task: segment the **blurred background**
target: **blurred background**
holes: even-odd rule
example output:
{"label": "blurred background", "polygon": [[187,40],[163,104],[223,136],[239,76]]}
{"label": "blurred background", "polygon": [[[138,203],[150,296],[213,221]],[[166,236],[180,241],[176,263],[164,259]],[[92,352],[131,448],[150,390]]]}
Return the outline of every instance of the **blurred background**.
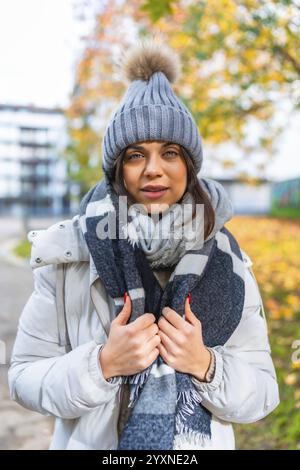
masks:
{"label": "blurred background", "polygon": [[19,316],[33,286],[32,275],[28,260],[30,248],[26,235],[29,230],[44,228],[55,222],[76,215],[81,196],[101,178],[101,143],[106,124],[127,87],[120,75],[118,65],[122,53],[140,37],[158,32],[181,56],[182,74],[174,89],[191,111],[203,136],[204,158],[202,176],[216,179],[224,185],[234,204],[235,217],[227,224],[251,259],[264,301],[273,355],[280,385],[281,404],[271,415],[258,423],[235,426],[238,449],[300,449],[300,358],[293,356],[300,341],[300,81],[300,0],[208,0],[108,0],[2,0],[0,15],[0,346],[0,449],[47,449],[52,431],[52,419],[26,410],[8,399],[7,371]]}

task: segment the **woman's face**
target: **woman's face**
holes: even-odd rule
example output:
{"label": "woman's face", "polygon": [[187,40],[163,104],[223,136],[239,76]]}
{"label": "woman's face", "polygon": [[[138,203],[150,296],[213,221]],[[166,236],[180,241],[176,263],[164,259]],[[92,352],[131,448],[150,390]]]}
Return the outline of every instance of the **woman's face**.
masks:
{"label": "woman's face", "polygon": [[[123,161],[123,169],[124,185],[136,203],[143,204],[146,208],[148,213],[154,213],[163,212],[171,205],[180,200],[185,192],[187,184],[187,167],[180,146],[171,142],[157,141],[138,142],[127,147]],[[159,186],[166,189],[158,191],[150,191]],[[146,190],[148,185],[152,185],[152,188],[148,191]]]}

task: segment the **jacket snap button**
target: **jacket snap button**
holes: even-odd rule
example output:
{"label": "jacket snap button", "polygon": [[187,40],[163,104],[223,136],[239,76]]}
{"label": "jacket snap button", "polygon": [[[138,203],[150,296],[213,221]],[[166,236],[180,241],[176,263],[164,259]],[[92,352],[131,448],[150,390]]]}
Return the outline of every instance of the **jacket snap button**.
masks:
{"label": "jacket snap button", "polygon": [[65,254],[65,256],[70,257],[72,255],[71,251],[67,251]]}
{"label": "jacket snap button", "polygon": [[42,259],[38,257],[35,259],[36,264],[37,263],[41,263],[42,261]]}

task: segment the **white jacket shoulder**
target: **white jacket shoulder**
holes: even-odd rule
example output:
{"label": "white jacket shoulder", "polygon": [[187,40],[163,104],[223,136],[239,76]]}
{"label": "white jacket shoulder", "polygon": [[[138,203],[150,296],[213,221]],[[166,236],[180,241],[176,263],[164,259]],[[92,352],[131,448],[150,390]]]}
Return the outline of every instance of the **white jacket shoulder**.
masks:
{"label": "white jacket shoulder", "polygon": [[47,229],[30,231],[27,236],[32,246],[30,264],[33,269],[50,264],[66,263],[82,261],[89,261],[89,252],[82,232],[80,227],[79,216],[77,215],[71,219],[67,219],[54,224]]}

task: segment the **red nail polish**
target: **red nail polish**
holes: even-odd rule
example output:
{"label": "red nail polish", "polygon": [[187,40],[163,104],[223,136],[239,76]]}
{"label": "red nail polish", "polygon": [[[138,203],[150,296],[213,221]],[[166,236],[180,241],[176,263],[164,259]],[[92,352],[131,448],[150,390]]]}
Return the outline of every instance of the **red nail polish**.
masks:
{"label": "red nail polish", "polygon": [[127,295],[128,295],[127,292],[125,292],[124,297],[124,305],[126,303]]}
{"label": "red nail polish", "polygon": [[188,296],[188,301],[190,305],[191,302],[191,295],[189,291],[187,298]]}

